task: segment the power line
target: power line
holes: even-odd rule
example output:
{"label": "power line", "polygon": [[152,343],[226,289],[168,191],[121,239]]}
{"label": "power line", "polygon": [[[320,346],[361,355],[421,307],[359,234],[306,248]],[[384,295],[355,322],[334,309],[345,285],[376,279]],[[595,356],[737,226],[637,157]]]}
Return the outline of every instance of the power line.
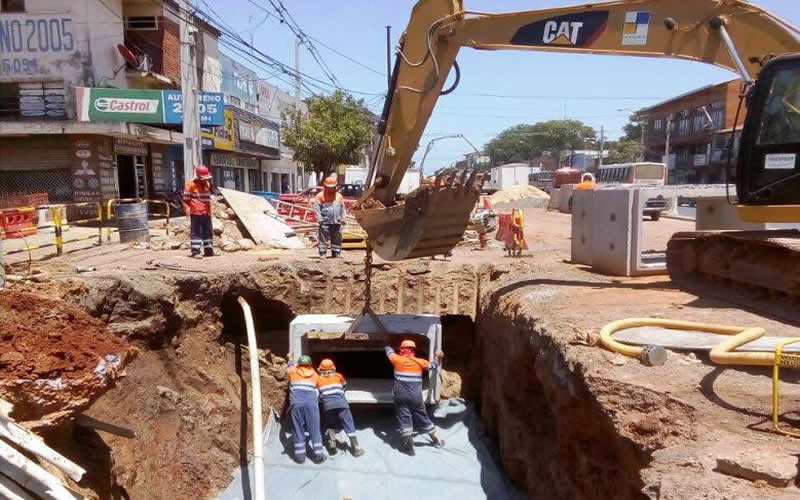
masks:
{"label": "power line", "polygon": [[553,99],[576,100],[652,100],[663,99],[666,97],[646,96],[565,96],[543,95],[508,95],[485,93],[460,93],[459,95],[465,96],[521,99]]}
{"label": "power line", "polygon": [[330,46],[316,38],[315,38],[310,35],[306,35],[309,39],[313,40],[324,47],[336,54],[378,75],[382,77],[386,77],[385,73],[370,67],[363,63],[345,54]]}

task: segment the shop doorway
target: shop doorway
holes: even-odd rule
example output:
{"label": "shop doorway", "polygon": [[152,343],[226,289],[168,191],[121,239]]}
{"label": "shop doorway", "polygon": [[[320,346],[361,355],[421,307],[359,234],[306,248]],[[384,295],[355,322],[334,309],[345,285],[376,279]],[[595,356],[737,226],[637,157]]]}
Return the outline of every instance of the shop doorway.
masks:
{"label": "shop doorway", "polygon": [[144,156],[124,155],[117,154],[117,162],[119,193],[120,198],[146,198],[148,190]]}

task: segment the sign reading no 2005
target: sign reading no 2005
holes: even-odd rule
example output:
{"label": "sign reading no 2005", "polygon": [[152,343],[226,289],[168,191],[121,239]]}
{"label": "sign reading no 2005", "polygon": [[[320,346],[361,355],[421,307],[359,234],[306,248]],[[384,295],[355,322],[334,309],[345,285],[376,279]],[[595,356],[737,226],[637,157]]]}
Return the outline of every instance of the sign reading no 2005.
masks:
{"label": "sign reading no 2005", "polygon": [[73,32],[72,19],[60,17],[32,17],[28,15],[10,16],[6,15],[0,18],[0,74],[35,74],[45,69],[44,66],[55,56],[62,53],[72,53],[76,48],[76,41]]}

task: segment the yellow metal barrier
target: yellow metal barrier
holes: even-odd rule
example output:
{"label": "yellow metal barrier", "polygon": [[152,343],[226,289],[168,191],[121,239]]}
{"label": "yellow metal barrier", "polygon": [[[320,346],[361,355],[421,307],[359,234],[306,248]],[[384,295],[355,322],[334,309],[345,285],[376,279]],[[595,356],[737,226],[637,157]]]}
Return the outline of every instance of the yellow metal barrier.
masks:
{"label": "yellow metal barrier", "polygon": [[[170,221],[170,217],[171,213],[169,203],[164,200],[155,200],[136,198],[127,198],[125,199],[112,199],[108,200],[106,210],[106,221],[109,222],[116,216],[113,213],[113,206],[120,203],[144,203],[163,204],[165,208],[165,214],[162,214],[166,217],[166,226],[165,230],[167,235],[169,235]],[[111,242],[111,235],[113,231],[112,227],[109,225],[106,232],[107,241]],[[161,214],[155,214],[158,215],[163,215]]]}
{"label": "yellow metal barrier", "polygon": [[[40,209],[48,209],[53,221],[53,225],[38,226],[37,229],[55,228],[55,242],[39,245],[27,245],[21,249],[3,252],[3,255],[8,255],[30,251],[55,246],[57,255],[63,255],[63,246],[68,243],[84,241],[97,238],[99,246],[102,244],[102,206],[100,202],[83,202],[79,203],[42,205],[38,207],[27,207],[19,209],[21,211],[34,211]],[[78,238],[67,240],[63,240],[63,227],[67,221],[62,218],[62,210],[71,207],[83,207],[86,206],[96,206],[98,217],[72,221],[69,223],[76,224],[94,222],[99,222],[98,235]]]}
{"label": "yellow metal barrier", "polygon": [[773,367],[773,387],[772,391],[773,401],[773,425],[776,431],[783,434],[794,437],[800,437],[800,432],[794,431],[781,426],[779,420],[779,403],[780,367],[787,368],[800,369],[800,355],[783,353],[783,348],[787,345],[800,342],[800,337],[788,339],[777,346],[775,353],[775,357]]}

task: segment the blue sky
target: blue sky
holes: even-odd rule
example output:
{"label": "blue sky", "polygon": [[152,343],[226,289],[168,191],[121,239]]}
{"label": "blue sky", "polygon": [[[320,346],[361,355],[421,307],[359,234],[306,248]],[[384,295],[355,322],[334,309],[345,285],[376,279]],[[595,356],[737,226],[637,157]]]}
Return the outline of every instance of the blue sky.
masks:
{"label": "blue sky", "polygon": [[[419,161],[429,139],[441,134],[462,133],[480,147],[503,129],[516,124],[564,118],[579,119],[599,130],[602,124],[612,140],[620,135],[630,113],[618,109],[643,107],[698,87],[731,79],[735,74],[713,66],[678,60],[510,51],[485,52],[464,48],[457,58],[462,70],[461,84],[453,94],[440,98],[415,157]],[[317,44],[319,53],[344,87],[368,93],[386,92],[385,25],[391,25],[393,46],[405,27],[414,2],[410,0],[283,0],[285,7],[308,35],[375,70],[370,71]],[[239,33],[264,52],[290,65],[294,66],[294,34],[274,15],[268,16],[265,11],[275,14],[268,0],[205,0]],[[465,0],[465,8],[490,12],[506,12],[573,5],[575,0]],[[471,150],[462,140],[445,140],[438,142],[426,161],[426,172],[447,165]],[[800,27],[800,3],[796,0],[755,0],[758,4]],[[320,79],[326,78],[307,50],[301,50],[301,71]],[[475,97],[475,93],[553,97],[538,99]],[[273,84],[289,89],[293,88],[288,77],[280,75],[269,80]],[[377,112],[383,100],[376,96],[363,95]],[[270,74],[249,64],[264,76]],[[197,0],[198,7],[206,8],[201,0]]]}

